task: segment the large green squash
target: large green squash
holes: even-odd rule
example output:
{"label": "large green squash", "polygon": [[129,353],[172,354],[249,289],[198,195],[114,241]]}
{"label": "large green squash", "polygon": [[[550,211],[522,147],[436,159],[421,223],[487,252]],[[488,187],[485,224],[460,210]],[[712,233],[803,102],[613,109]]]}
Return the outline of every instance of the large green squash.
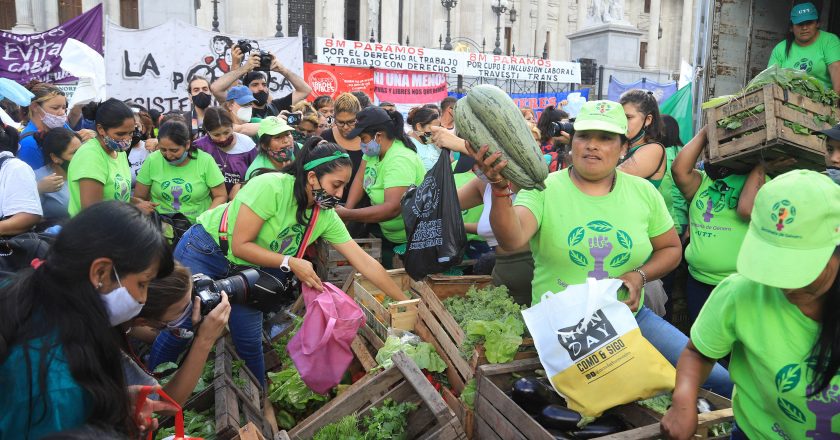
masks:
{"label": "large green squash", "polygon": [[518,107],[504,91],[494,85],[480,85],[471,89],[468,94],[457,102],[454,118],[457,133],[461,137],[468,140],[472,148],[477,151],[486,144],[489,148],[488,155],[498,151],[502,151],[502,160],[508,160],[508,165],[501,171],[504,177],[522,189],[545,189],[544,182],[548,174],[548,168],[542,153]]}

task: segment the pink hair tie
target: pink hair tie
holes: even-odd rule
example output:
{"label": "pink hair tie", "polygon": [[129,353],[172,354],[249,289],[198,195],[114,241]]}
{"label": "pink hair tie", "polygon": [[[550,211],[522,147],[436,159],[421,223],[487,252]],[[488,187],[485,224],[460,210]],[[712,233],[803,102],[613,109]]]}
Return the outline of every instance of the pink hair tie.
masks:
{"label": "pink hair tie", "polygon": [[32,260],[30,264],[32,268],[36,270],[40,267],[45,263],[45,260],[37,258],[36,258]]}

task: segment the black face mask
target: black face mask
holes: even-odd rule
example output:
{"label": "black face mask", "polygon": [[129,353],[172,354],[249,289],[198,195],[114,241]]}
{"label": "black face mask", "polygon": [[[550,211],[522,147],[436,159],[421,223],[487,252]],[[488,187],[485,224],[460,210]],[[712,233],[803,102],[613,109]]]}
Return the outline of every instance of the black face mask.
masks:
{"label": "black face mask", "polygon": [[261,92],[254,93],[253,95],[255,99],[258,106],[262,106],[266,104],[268,100],[269,95],[268,92],[264,91],[259,91]]}
{"label": "black face mask", "polygon": [[139,143],[140,141],[144,141],[148,139],[148,134],[140,132],[139,129],[135,129],[132,135],[131,144],[132,148],[133,147]]}
{"label": "black face mask", "polygon": [[210,106],[211,102],[211,97],[209,94],[202,92],[192,96],[192,101],[196,108],[205,109]]}

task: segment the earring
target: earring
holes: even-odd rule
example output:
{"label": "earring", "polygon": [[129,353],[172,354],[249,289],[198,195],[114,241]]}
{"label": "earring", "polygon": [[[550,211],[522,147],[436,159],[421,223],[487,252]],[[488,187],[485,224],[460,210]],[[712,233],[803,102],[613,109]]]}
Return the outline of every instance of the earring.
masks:
{"label": "earring", "polygon": [[100,282],[97,284],[97,288],[102,288],[103,286],[103,284],[104,283]]}

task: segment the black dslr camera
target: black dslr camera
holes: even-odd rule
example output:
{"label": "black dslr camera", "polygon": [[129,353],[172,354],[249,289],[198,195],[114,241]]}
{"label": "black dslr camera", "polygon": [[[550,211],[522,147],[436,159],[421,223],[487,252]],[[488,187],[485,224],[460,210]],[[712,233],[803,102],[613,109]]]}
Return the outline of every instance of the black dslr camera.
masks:
{"label": "black dslr camera", "polygon": [[198,296],[200,300],[201,310],[201,315],[205,316],[219,304],[221,300],[221,291],[225,291],[228,296],[230,304],[237,303],[242,304],[247,302],[250,291],[254,288],[260,277],[260,273],[253,269],[247,269],[233,276],[215,281],[203,274],[197,274],[193,275],[193,296]]}
{"label": "black dslr camera", "polygon": [[[258,51],[260,58],[260,64],[255,70],[259,71],[263,71],[267,72],[271,70],[271,66],[273,58],[273,56],[270,52],[262,50]],[[242,39],[237,41],[237,45],[244,56],[248,56],[254,49],[249,40]]]}
{"label": "black dslr camera", "polygon": [[567,122],[551,122],[549,137],[556,137],[561,135],[561,132],[566,132],[571,138],[575,132],[573,124],[575,119],[572,119]]}

